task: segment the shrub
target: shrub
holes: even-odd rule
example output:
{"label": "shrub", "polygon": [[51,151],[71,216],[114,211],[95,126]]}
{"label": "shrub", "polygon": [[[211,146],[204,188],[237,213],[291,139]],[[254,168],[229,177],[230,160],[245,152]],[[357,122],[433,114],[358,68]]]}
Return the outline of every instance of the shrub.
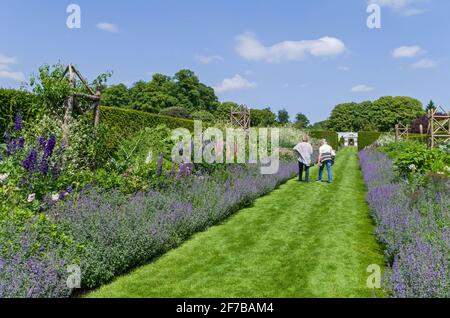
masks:
{"label": "shrub", "polygon": [[16,208],[3,210],[0,214],[0,298],[19,298],[68,297],[72,291],[65,283],[68,277],[67,266],[78,264],[80,252],[83,248],[77,245],[44,215],[34,215],[30,210]]}
{"label": "shrub", "polygon": [[35,117],[39,113],[39,109],[35,103],[35,96],[28,92],[19,90],[9,89],[4,89],[0,88],[0,144],[4,139],[5,135],[6,127],[12,125],[17,113],[21,114],[24,120],[29,120]]}
{"label": "shrub", "polygon": [[166,108],[160,111],[160,115],[173,117],[187,119],[192,119],[192,116],[186,108],[180,107],[168,107],[170,108]]}
{"label": "shrub", "polygon": [[169,129],[186,128],[193,132],[194,126],[193,121],[183,119],[164,116],[133,110],[109,107],[101,107],[101,124],[104,130],[103,136],[102,149],[104,157],[99,159],[99,161],[105,161],[115,153],[122,142],[133,137],[143,129],[146,127],[156,127],[159,125],[166,125]]}
{"label": "shrub", "polygon": [[209,112],[205,111],[197,111],[192,113],[192,117],[194,120],[198,120],[208,122],[214,122],[215,120],[215,119],[214,115]]}
{"label": "shrub", "polygon": [[339,144],[338,135],[336,132],[332,131],[312,131],[308,134],[312,137],[316,139],[326,139],[328,143],[332,148],[336,150],[339,149]]}
{"label": "shrub", "polygon": [[447,167],[450,166],[450,155],[447,154],[438,149],[428,149],[425,145],[420,143],[407,141],[408,142],[400,142],[391,144],[383,148],[393,160],[401,176],[408,176],[415,173],[422,174],[422,175],[429,172],[440,173],[449,175],[450,173]]}
{"label": "shrub", "polygon": [[359,132],[358,135],[358,150],[361,150],[374,144],[379,138],[381,134],[378,132]]}
{"label": "shrub", "polygon": [[431,175],[425,179],[425,183],[413,189],[402,181],[394,183],[393,163],[386,155],[372,150],[365,150],[360,153],[360,163],[362,171],[368,190],[367,199],[376,224],[376,233],[379,240],[384,246],[386,258],[389,267],[385,274],[385,287],[395,297],[409,298],[413,297],[434,298],[439,297],[448,298],[450,294],[450,267],[448,253],[450,246],[450,238],[448,228],[450,217],[449,211],[450,203],[449,179],[443,176]]}
{"label": "shrub", "polygon": [[241,165],[229,166],[226,172],[215,173],[211,176],[203,176],[189,175],[191,170],[188,166],[181,167],[170,186],[158,191],[141,192],[128,196],[116,191],[102,191],[94,189],[85,189],[76,200],[67,201],[64,205],[54,206],[50,212],[51,218],[64,229],[78,239],[86,247],[82,259],[82,283],[84,287],[94,288],[104,283],[134,267],[144,263],[178,245],[189,236],[222,220],[238,209],[250,203],[256,198],[270,191],[282,182],[294,176],[297,171],[297,165],[295,161],[281,163],[278,173],[274,175],[261,175],[256,165],[249,166]]}

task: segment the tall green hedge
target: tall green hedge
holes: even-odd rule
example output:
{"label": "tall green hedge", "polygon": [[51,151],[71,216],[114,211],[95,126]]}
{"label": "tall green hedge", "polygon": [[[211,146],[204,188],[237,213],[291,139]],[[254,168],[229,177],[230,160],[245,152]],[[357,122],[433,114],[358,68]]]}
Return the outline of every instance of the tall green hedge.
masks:
{"label": "tall green hedge", "polygon": [[309,134],[312,137],[318,139],[326,139],[328,143],[332,148],[336,150],[339,149],[339,144],[338,135],[336,132],[332,131],[310,131]]}
{"label": "tall green hedge", "polygon": [[381,134],[378,132],[359,132],[358,135],[358,150],[362,150],[367,147],[375,143],[379,138]]}
{"label": "tall green hedge", "polygon": [[166,125],[169,129],[184,128],[194,131],[194,121],[183,119],[159,115],[135,110],[121,108],[101,106],[101,119],[100,121],[106,129],[106,138],[104,145],[107,149],[104,150],[111,155],[118,147],[121,141],[132,137],[144,128],[147,127],[155,127],[162,124]]}
{"label": "tall green hedge", "polygon": [[17,113],[20,112],[25,120],[28,120],[35,117],[39,110],[35,101],[35,96],[28,92],[19,90],[10,89],[6,89],[0,88],[0,142],[4,141],[4,134],[7,126],[12,124]]}

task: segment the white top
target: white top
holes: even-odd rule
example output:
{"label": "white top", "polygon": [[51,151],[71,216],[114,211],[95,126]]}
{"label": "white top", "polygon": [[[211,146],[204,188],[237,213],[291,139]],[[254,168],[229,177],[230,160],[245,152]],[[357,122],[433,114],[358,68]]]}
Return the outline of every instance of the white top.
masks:
{"label": "white top", "polygon": [[328,153],[332,153],[332,147],[327,144],[322,145],[319,149],[319,153],[321,154]]}

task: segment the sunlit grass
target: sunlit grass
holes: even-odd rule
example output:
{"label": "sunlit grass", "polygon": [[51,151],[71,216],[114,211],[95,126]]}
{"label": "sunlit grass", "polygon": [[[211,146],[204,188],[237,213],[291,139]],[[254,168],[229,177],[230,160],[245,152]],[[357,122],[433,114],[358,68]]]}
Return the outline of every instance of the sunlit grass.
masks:
{"label": "sunlit grass", "polygon": [[[365,199],[365,189],[354,149],[342,150],[333,169],[335,182],[331,184],[311,182],[307,184],[292,180],[270,194],[257,200],[253,206],[242,210],[223,223],[195,236],[178,248],[171,251],[149,265],[143,266],[88,295],[90,297],[372,297],[372,291],[366,287],[367,267],[371,264],[379,264],[383,269],[383,256],[373,234],[373,225]],[[313,168],[312,177],[317,176],[317,168]]]}

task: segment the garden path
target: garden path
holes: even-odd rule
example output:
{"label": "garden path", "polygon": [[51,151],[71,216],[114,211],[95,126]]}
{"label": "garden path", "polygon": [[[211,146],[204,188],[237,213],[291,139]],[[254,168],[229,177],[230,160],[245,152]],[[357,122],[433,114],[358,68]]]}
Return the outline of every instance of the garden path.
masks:
{"label": "garden path", "polygon": [[[365,199],[365,189],[358,163],[356,149],[346,149],[339,152],[334,169],[334,183],[300,183],[294,178],[267,195],[258,199],[251,207],[243,209],[222,223],[194,236],[179,247],[167,253],[153,262],[117,279],[113,282],[88,295],[90,297],[318,297],[371,297],[372,291],[366,287],[367,267],[371,264],[378,264],[383,268],[383,256],[373,234],[374,228]],[[317,167],[312,169],[312,176],[317,177]]]}

